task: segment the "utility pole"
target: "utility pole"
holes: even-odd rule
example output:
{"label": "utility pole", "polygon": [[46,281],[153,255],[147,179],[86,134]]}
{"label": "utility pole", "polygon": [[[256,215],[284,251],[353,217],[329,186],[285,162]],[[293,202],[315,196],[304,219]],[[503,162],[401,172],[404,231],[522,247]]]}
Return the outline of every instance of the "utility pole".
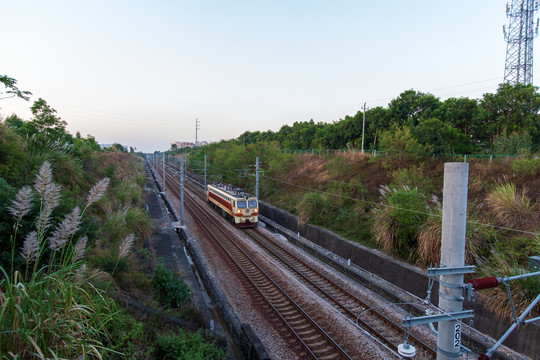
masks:
{"label": "utility pole", "polygon": [[[456,267],[463,267],[465,256],[465,242],[468,180],[468,163],[446,163],[444,170],[443,199],[442,233],[441,244],[441,268]],[[440,275],[439,306],[443,312],[448,313],[460,312],[463,308],[463,272]],[[437,346],[437,360],[459,359],[461,342],[461,321],[453,319],[446,321],[439,322]]]}
{"label": "utility pole", "polygon": [[204,185],[205,193],[207,190],[207,155],[205,155],[204,158]]}
{"label": "utility pole", "polygon": [[364,103],[363,119],[362,136],[361,153],[364,154],[364,139],[365,125],[366,107],[366,103]]}
{"label": "utility pole", "polygon": [[259,158],[257,155],[256,160],[256,179],[255,192],[255,196],[258,200],[259,198]]}
{"label": "utility pole", "polygon": [[198,144],[198,130],[200,130],[200,123],[197,117],[196,119],[196,131],[195,136],[196,134],[195,139],[195,148]]}
{"label": "utility pole", "polygon": [[181,201],[181,207],[180,218],[181,225],[184,225],[184,157],[182,153],[180,156],[180,181]]}

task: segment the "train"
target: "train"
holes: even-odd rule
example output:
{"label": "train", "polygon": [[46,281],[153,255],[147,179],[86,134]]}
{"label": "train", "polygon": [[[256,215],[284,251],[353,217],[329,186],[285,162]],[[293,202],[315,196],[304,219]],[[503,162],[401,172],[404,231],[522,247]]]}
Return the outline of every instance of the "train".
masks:
{"label": "train", "polygon": [[258,200],[256,197],[244,192],[242,189],[236,188],[231,185],[219,183],[215,183],[207,185],[207,200],[210,205],[218,210],[238,228],[248,228],[257,227],[258,223],[258,211],[259,213]]}

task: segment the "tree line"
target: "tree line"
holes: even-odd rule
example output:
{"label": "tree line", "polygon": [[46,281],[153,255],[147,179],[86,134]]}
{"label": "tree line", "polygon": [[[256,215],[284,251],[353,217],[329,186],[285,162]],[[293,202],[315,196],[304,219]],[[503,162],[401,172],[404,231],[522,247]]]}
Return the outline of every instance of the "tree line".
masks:
{"label": "tree line", "polygon": [[[540,97],[537,86],[505,83],[500,85],[495,93],[485,93],[481,99],[457,98],[452,97],[442,101],[434,95],[413,90],[404,91],[389,103],[387,107],[377,107],[367,110],[365,114],[364,149],[400,152],[471,154],[475,153],[496,154],[514,154],[537,151],[540,147]],[[332,123],[315,122],[311,120],[282,126],[279,131],[246,131],[238,137],[238,141],[245,145],[276,140],[284,149],[330,149],[361,148],[361,143],[364,114],[359,110],[354,116],[348,116]]]}

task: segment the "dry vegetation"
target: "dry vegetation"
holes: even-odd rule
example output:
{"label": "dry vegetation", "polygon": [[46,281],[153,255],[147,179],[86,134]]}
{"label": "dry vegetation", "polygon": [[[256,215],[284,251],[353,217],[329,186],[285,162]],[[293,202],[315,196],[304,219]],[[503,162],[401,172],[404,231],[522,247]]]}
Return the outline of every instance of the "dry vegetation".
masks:
{"label": "dry vegetation", "polygon": [[[298,155],[298,164],[283,176],[283,180],[299,186],[285,185],[287,197],[275,196],[269,201],[299,215],[299,222],[309,222],[329,228],[364,244],[378,247],[385,252],[421,266],[436,264],[440,261],[440,246],[442,213],[438,199],[442,199],[444,162],[431,158],[422,160],[407,158],[376,158],[358,153],[346,153],[333,156]],[[534,159],[529,162],[525,159],[526,171],[516,171],[512,165],[512,160],[500,160],[492,162],[474,159],[469,165],[468,219],[466,234],[466,263],[478,265],[477,276],[502,275],[505,271],[510,275],[528,271],[528,256],[540,253],[540,204],[540,170]],[[540,291],[540,283],[513,283],[517,311],[521,312],[530,301],[530,297]],[[506,293],[502,286],[491,291],[489,304],[497,314],[511,316]],[[398,188],[410,189],[408,194],[395,195]],[[387,186],[391,193],[381,196],[381,186]],[[372,234],[368,238],[365,233],[366,229]],[[422,195],[422,201],[416,201]]]}

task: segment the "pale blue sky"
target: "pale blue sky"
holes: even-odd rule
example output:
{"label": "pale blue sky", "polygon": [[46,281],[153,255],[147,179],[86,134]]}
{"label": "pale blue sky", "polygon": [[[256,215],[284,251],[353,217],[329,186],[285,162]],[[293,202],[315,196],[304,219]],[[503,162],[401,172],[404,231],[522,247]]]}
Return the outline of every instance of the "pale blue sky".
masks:
{"label": "pale blue sky", "polygon": [[69,132],[94,135],[100,143],[120,142],[146,152],[168,149],[172,141],[195,141],[195,117],[200,119],[199,140],[215,141],[237,137],[246,130],[278,130],[282,125],[307,120],[330,122],[356,113],[366,101],[368,107],[383,106],[407,89],[429,92],[442,99],[452,96],[479,98],[486,92],[494,92],[503,78],[506,45],[501,28],[506,23],[505,0],[406,1],[233,1],[75,1],[19,1],[2,2],[2,21],[0,25],[1,62],[0,73],[17,79],[19,88],[33,92],[31,102],[10,98],[0,101],[0,115],[15,113],[28,120],[32,117],[29,109],[33,101],[43,97],[68,124]]}

